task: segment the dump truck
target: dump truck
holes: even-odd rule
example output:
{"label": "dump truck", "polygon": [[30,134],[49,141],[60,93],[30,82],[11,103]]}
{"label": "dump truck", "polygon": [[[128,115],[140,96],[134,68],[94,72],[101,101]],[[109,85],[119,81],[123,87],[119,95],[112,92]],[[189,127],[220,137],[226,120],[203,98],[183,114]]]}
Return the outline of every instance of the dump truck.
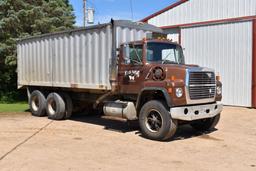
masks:
{"label": "dump truck", "polygon": [[123,119],[129,121],[138,121],[142,135],[147,138],[161,141],[171,139],[175,133],[178,125],[189,124],[195,129],[201,131],[206,131],[214,128],[219,121],[223,106],[220,102],[222,97],[222,84],[220,80],[220,76],[215,74],[214,70],[196,65],[186,64],[181,45],[177,43],[167,39],[162,29],[145,23],[122,20],[111,20],[111,22],[87,27],[30,37],[19,40],[17,44],[18,71],[18,89],[27,89],[29,106],[32,115],[40,117],[47,115],[49,119],[58,120],[69,119],[74,111],[85,110],[97,110],[105,116]]}

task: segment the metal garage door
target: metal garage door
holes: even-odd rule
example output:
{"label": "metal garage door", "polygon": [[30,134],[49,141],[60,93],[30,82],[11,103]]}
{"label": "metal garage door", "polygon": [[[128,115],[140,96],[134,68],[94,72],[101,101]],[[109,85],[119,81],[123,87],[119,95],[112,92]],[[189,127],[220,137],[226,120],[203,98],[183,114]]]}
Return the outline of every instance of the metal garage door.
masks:
{"label": "metal garage door", "polygon": [[223,103],[227,105],[231,105],[244,106],[251,107],[251,99],[252,77],[252,22],[249,21],[245,22],[241,22],[195,27],[186,28],[182,28],[181,33],[181,42],[185,50],[186,64],[197,64],[215,69],[215,71],[221,75],[221,79],[223,83]]}

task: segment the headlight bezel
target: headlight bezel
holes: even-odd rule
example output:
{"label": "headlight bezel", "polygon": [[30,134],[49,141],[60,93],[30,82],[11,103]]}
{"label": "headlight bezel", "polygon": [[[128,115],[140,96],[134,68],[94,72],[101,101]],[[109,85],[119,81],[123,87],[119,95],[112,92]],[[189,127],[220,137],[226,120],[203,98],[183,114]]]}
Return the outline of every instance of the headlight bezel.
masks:
{"label": "headlight bezel", "polygon": [[216,89],[216,94],[218,95],[222,95],[222,86],[217,86]]}

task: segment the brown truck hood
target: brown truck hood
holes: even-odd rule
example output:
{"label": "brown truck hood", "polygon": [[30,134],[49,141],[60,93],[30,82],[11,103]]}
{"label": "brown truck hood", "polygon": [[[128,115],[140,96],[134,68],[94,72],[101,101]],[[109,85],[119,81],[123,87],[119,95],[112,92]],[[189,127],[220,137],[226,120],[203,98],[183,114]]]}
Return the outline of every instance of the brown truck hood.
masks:
{"label": "brown truck hood", "polygon": [[166,73],[166,77],[169,78],[171,78],[173,75],[175,78],[176,79],[180,79],[185,80],[186,76],[186,74],[187,70],[192,71],[196,71],[194,72],[201,71],[209,71],[213,72],[215,71],[209,68],[201,67],[197,65],[182,65],[168,64],[164,64],[160,67],[164,67],[162,68],[165,69]]}

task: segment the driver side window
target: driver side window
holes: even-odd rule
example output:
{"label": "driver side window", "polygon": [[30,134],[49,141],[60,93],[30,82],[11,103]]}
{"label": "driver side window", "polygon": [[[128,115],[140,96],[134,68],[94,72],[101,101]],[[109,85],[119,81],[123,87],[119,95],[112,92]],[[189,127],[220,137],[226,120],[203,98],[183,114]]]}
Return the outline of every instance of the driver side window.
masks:
{"label": "driver side window", "polygon": [[125,55],[124,61],[126,65],[141,65],[142,61],[143,51],[143,46],[141,45],[129,45],[129,49],[126,56]]}

